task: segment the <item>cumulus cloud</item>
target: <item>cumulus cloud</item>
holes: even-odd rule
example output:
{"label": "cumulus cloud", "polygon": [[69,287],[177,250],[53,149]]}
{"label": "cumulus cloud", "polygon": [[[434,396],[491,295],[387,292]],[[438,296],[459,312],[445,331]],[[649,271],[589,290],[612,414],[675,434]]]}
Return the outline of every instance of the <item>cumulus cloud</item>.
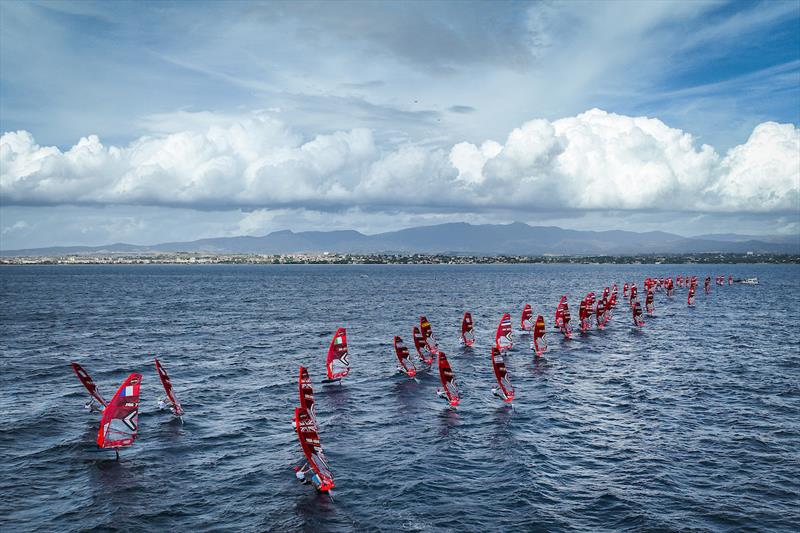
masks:
{"label": "cumulus cloud", "polygon": [[126,146],[105,146],[96,135],[85,137],[67,151],[38,145],[29,131],[8,132],[0,138],[0,195],[6,204],[29,205],[85,204],[92,205],[119,204],[202,208],[295,207],[330,210],[356,206],[366,209],[384,209],[388,206],[435,210],[445,208],[469,210],[496,209],[643,210],[768,213],[797,211],[800,200],[800,130],[793,125],[767,122],[756,127],[747,142],[720,155],[710,145],[700,145],[693,136],[653,118],[624,116],[594,109],[576,116],[553,121],[534,119],[511,131],[503,143],[488,140],[479,145],[464,142],[440,149],[411,143],[388,147],[378,145],[371,129],[336,131],[305,138],[274,117],[263,113],[216,123],[207,116],[185,122],[196,127],[159,136],[142,137]]}
{"label": "cumulus cloud", "polygon": [[9,226],[5,226],[0,230],[0,234],[5,235],[15,231],[24,230],[30,228],[30,224],[23,220],[22,221],[18,221],[13,224]]}

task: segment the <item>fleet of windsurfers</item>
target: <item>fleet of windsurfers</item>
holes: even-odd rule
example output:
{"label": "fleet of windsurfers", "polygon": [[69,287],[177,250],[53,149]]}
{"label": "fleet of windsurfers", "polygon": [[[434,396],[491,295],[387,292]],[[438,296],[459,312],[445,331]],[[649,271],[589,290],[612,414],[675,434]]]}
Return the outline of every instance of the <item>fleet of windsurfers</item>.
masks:
{"label": "fleet of windsurfers", "polygon": [[[120,448],[131,445],[137,436],[138,392],[141,374],[131,374],[112,400],[115,412],[108,412],[106,405],[88,374],[76,363],[72,363],[74,370],[91,395],[83,408],[92,413],[103,413],[103,420],[114,417],[125,422],[130,427],[130,433],[113,434],[104,426],[106,433],[98,434],[98,446],[114,449],[118,459]],[[430,324],[425,317],[421,317],[420,329],[414,328],[415,346],[421,361],[429,366],[433,361],[426,361],[424,355],[431,355],[435,351],[439,357],[440,375],[442,386],[436,393],[454,406],[460,401],[455,376],[443,353],[439,352]],[[644,285],[646,291],[645,306],[648,316],[654,313],[654,292],[663,289],[670,298],[675,286],[688,288],[688,303],[693,306],[698,276],[677,276],[673,278],[646,278]],[[594,310],[594,293],[589,293],[580,303],[579,312],[582,332],[593,310],[598,328],[607,323],[616,304],[617,288],[615,283],[612,289],[606,287]],[[345,368],[337,372],[338,380],[345,376],[349,370],[345,329],[340,327],[331,344],[328,365],[330,372],[334,362]],[[498,384],[491,392],[508,402],[513,398],[513,387],[508,378],[508,372],[501,357],[499,347],[494,347],[492,357]],[[323,485],[323,481],[307,460],[302,467],[294,467],[296,478],[303,484],[310,483],[323,492],[333,487],[332,478]],[[642,304],[637,300],[637,285],[624,282],[622,295],[629,296],[634,326],[640,327],[644,325]],[[532,325],[531,349],[538,355],[547,350],[545,321],[540,314]],[[172,395],[171,383],[156,359],[156,362],[168,397],[159,396],[157,400],[158,410],[169,410],[178,416],[180,407]],[[569,338],[571,318],[566,296],[562,296],[555,313],[555,327],[561,330],[565,337]],[[396,337],[396,347],[401,370],[413,377],[414,364],[400,337]],[[474,335],[469,338],[464,334],[473,332],[472,316],[466,312],[462,325],[462,343],[467,340],[474,341]],[[527,304],[522,321],[522,329],[528,329],[533,314]],[[510,318],[504,315],[499,333],[505,338],[506,328],[510,330]],[[704,292],[710,293],[711,276],[704,278]],[[725,277],[717,275],[714,280],[717,285],[725,285]],[[121,402],[117,399],[121,395],[127,398]],[[315,432],[317,422],[311,417]],[[729,274],[727,283],[732,284],[733,280]],[[499,357],[499,364],[494,363],[495,357]],[[301,382],[301,396],[304,390]],[[310,390],[310,380],[306,385]],[[324,457],[319,448],[319,456]]]}

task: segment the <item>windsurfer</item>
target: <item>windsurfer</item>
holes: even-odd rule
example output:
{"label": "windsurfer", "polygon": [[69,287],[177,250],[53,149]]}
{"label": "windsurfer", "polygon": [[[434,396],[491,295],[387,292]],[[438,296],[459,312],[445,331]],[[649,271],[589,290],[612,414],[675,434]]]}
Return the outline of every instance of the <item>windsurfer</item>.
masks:
{"label": "windsurfer", "polygon": [[158,401],[158,409],[161,411],[167,410],[169,406],[166,401],[163,397],[159,397],[157,401]]}
{"label": "windsurfer", "polygon": [[302,468],[296,466],[294,467],[296,478],[303,484],[312,483],[318,490],[321,485],[321,482],[318,476],[307,462],[305,464]]}
{"label": "windsurfer", "polygon": [[84,404],[84,408],[89,412],[91,413],[98,412],[102,412],[103,410],[104,409],[99,408],[94,399],[95,398],[90,398],[89,401]]}

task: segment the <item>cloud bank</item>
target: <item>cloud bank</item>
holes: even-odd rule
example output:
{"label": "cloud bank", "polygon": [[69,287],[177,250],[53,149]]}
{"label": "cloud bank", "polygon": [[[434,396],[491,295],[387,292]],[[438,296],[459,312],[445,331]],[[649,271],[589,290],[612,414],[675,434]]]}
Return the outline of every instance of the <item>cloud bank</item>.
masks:
{"label": "cloud bank", "polygon": [[305,138],[267,112],[224,120],[165,135],[142,137],[125,146],[105,146],[96,135],[86,136],[68,150],[38,145],[29,131],[6,132],[0,139],[0,197],[5,205],[116,205],[177,206],[201,209],[300,207],[325,211],[356,206],[368,210],[411,208],[418,210],[458,209],[475,212],[487,209],[550,210],[652,210],[721,213],[796,213],[800,204],[800,128],[768,121],[756,126],[746,143],[736,146],[723,155],[686,132],[671,127],[654,118],[624,116],[594,109],[575,116],[552,121],[532,120],[511,131],[503,143],[487,140],[479,145],[463,142],[445,148],[409,143],[386,147],[376,141],[371,129],[336,131]]}

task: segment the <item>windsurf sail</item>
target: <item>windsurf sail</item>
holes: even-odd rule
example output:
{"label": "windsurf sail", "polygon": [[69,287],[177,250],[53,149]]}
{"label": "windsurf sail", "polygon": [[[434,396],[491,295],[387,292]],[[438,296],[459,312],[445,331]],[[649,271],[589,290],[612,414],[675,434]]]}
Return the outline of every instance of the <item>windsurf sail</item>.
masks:
{"label": "windsurf sail", "polygon": [[581,332],[586,332],[591,327],[591,323],[589,319],[589,312],[588,295],[579,303],[579,314],[580,328]]}
{"label": "windsurf sail", "polygon": [[107,402],[102,396],[91,377],[81,365],[73,361],[71,364],[73,370],[80,381],[89,393],[91,397],[100,403],[103,407],[107,406]]}
{"label": "windsurf sail", "polygon": [[420,330],[430,353],[434,355],[438,354],[438,345],[432,332],[432,328],[430,323],[425,316],[420,316]]}
{"label": "windsurf sail", "polygon": [[605,293],[597,303],[595,309],[595,316],[596,324],[598,329],[603,329],[606,323],[605,314],[607,302]]}
{"label": "windsurf sail", "polygon": [[299,387],[299,402],[302,409],[306,410],[309,416],[316,425],[315,403],[312,380],[306,367],[300,365],[299,370],[298,389]]}
{"label": "windsurf sail", "polygon": [[546,328],[544,319],[542,315],[538,315],[534,327],[532,344],[537,356],[542,355],[548,348],[545,337],[546,333]]}
{"label": "windsurf sail", "polygon": [[346,329],[339,327],[336,332],[329,347],[326,366],[329,380],[336,380],[347,376],[350,370],[349,356],[347,346]]}
{"label": "windsurf sail", "polygon": [[534,325],[532,308],[531,308],[530,304],[525,304],[522,312],[521,319],[521,329],[524,331],[531,331]]}
{"label": "windsurf sail", "polygon": [[557,329],[561,329],[563,320],[563,310],[566,303],[566,296],[562,296],[557,306],[555,314],[555,320],[554,327]]}
{"label": "windsurf sail", "polygon": [[570,323],[571,318],[569,309],[568,305],[565,301],[564,304],[561,316],[562,318],[561,331],[565,338],[570,339],[572,334]]}
{"label": "windsurf sail", "polygon": [[641,305],[639,301],[635,301],[632,307],[632,313],[634,325],[641,328],[644,324],[644,320],[642,318],[642,314],[643,314]]}
{"label": "windsurf sail", "polygon": [[475,341],[475,337],[473,320],[470,312],[465,312],[462,320],[461,331],[461,335],[462,343],[466,346],[473,346]]}
{"label": "windsurf sail", "polygon": [[457,406],[460,401],[459,393],[454,374],[444,353],[439,351],[438,358],[438,364],[441,382],[443,389],[442,391],[451,406]]}
{"label": "windsurf sail", "polygon": [[509,313],[505,313],[501,318],[496,333],[496,347],[501,350],[509,349],[513,346],[511,318]]}
{"label": "windsurf sail", "polygon": [[97,438],[97,443],[100,448],[119,448],[131,446],[134,442],[138,435],[138,412],[140,389],[142,375],[137,373],[131,373],[119,388],[103,412]]}
{"label": "windsurf sail", "polygon": [[181,416],[185,413],[175,395],[172,384],[166,371],[157,358],[154,358],[156,368],[165,391],[167,397],[172,404],[175,416]]}
{"label": "windsurf sail", "polygon": [[630,300],[632,306],[637,299],[638,289],[636,285],[635,284],[630,287]]}
{"label": "windsurf sail", "polygon": [[652,289],[647,292],[645,301],[645,305],[647,314],[653,316],[655,308],[654,305],[654,295]]}
{"label": "windsurf sail", "polygon": [[695,302],[695,290],[696,290],[694,285],[690,285],[687,298],[687,305],[689,306],[693,306]]}
{"label": "windsurf sail", "polygon": [[429,367],[434,363],[433,355],[430,351],[426,343],[422,334],[417,326],[414,326],[412,332],[415,348],[421,361]]}
{"label": "windsurf sail", "polygon": [[319,479],[319,483],[316,488],[323,493],[334,488],[334,479],[323,451],[318,432],[317,426],[315,421],[306,409],[300,407],[295,409],[295,428],[304,454],[309,465]]}
{"label": "windsurf sail", "polygon": [[411,360],[409,351],[403,342],[401,337],[395,336],[393,341],[394,349],[399,362],[399,369],[408,376],[413,378],[416,374],[416,368]]}
{"label": "windsurf sail", "polygon": [[507,404],[513,401],[515,393],[514,388],[509,379],[508,372],[501,351],[494,346],[491,353],[492,364],[499,388],[500,396]]}

